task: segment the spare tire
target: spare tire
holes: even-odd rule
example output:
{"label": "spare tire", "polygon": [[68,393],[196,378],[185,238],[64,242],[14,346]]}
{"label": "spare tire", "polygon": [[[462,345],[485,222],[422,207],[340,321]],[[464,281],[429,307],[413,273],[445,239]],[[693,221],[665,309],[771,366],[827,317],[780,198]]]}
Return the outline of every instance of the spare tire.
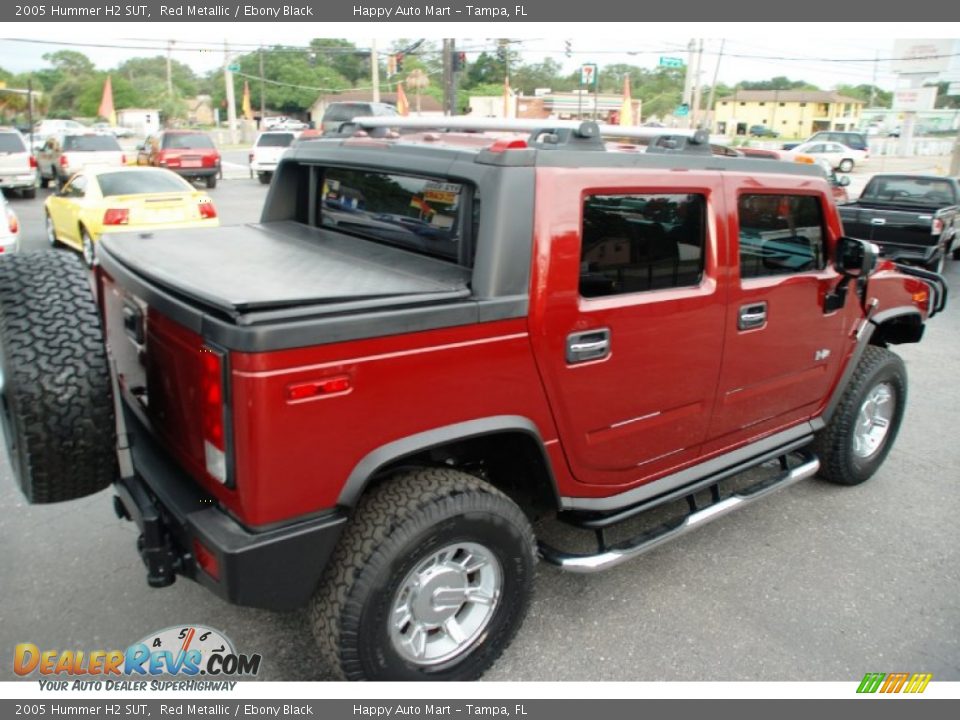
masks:
{"label": "spare tire", "polygon": [[13,255],[0,259],[0,424],[14,475],[27,500],[32,503],[51,503],[79,498],[105,489],[117,476],[115,420],[110,373],[97,305],[91,289],[89,274],[77,255],[59,250]]}

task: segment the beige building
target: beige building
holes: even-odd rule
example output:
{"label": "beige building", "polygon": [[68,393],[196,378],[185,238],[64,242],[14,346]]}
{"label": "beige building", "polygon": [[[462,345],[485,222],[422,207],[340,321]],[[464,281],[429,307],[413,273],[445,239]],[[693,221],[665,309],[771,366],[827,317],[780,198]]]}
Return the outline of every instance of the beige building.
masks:
{"label": "beige building", "polygon": [[732,95],[716,99],[714,107],[713,130],[720,135],[748,135],[752,126],[763,126],[776,132],[779,136],[804,138],[820,130],[853,130],[859,127],[864,102],[835,92],[827,91],[783,90],[758,91],[752,90],[738,90]]}

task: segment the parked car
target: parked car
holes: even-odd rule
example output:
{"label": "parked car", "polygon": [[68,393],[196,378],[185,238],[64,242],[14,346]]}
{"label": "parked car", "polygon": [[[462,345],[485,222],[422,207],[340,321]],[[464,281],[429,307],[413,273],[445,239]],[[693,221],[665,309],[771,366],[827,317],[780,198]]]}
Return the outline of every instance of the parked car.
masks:
{"label": "parked car", "polygon": [[947,255],[960,261],[960,183],[957,179],[933,175],[907,174],[877,174],[872,177],[856,202],[843,206],[839,209],[845,233],[878,244],[882,256],[898,262],[910,263],[937,272],[942,271]]}
{"label": "parked car", "polygon": [[36,196],[37,173],[37,160],[29,150],[25,139],[17,129],[6,127],[0,127],[0,191],[15,191],[25,198],[32,198]]}
{"label": "parked car", "polygon": [[779,133],[766,125],[754,125],[749,128],[749,134],[754,137],[765,137],[774,138],[779,137]]}
{"label": "parked car", "polygon": [[792,150],[782,153],[783,157],[788,158],[802,156],[807,156],[817,159],[823,159],[830,163],[831,167],[845,173],[851,172],[856,165],[864,163],[869,157],[869,152],[861,150],[857,150],[835,142],[809,141],[796,146]]}
{"label": "parked car", "polygon": [[343,123],[351,120],[355,117],[366,116],[399,116],[395,106],[387,103],[359,102],[334,102],[327,105],[321,121],[321,131],[326,132],[336,131]]}
{"label": "parked car", "polygon": [[138,149],[137,164],[166,168],[190,180],[198,181],[203,180],[209,190],[215,188],[222,171],[221,164],[221,156],[213,141],[207,133],[191,130],[165,130],[149,137]]}
{"label": "parked car", "polygon": [[118,138],[129,138],[134,136],[134,131],[129,128],[117,125],[111,125],[105,122],[100,122],[92,125],[91,129],[97,132],[99,132],[111,134]]}
{"label": "parked car", "polygon": [[[856,150],[867,152],[869,148],[866,134],[862,132],[844,131],[818,131],[805,140],[804,143],[814,141],[839,143]],[[794,150],[800,143],[789,143],[782,146],[783,150]]]}
{"label": "parked car", "polygon": [[297,133],[290,131],[267,131],[259,134],[249,154],[250,177],[256,175],[261,183],[268,184],[280,158],[296,139]]}
{"label": "parked car", "polygon": [[[306,142],[283,154],[259,223],[208,230],[106,235],[98,248],[93,295],[86,271],[64,253],[27,254],[0,262],[0,307],[19,321],[0,323],[0,346],[30,349],[2,356],[12,474],[29,502],[66,501],[114,486],[116,515],[136,523],[136,548],[154,588],[188,577],[230,603],[280,610],[304,607],[325,664],[344,678],[376,680],[473,680],[493,664],[514,637],[529,607],[537,559],[574,573],[606,570],[814,474],[843,487],[865,483],[880,469],[897,436],[907,402],[907,369],[889,346],[921,341],[926,321],[946,306],[945,281],[935,273],[878,262],[872,243],[844,236],[826,179],[812,164],[713,156],[702,141],[670,153],[609,151],[596,124],[569,124],[555,142],[531,145],[529,123],[511,137],[450,134],[441,141],[359,137],[350,142]],[[537,536],[540,518],[559,518],[580,532]],[[803,533],[819,520],[790,513],[768,519]],[[69,538],[79,548],[98,531],[91,523]],[[835,493],[808,492],[797,507],[834,499]],[[39,388],[56,402],[31,403]],[[756,593],[771,580],[756,572]]]}
{"label": "parked car", "polygon": [[45,225],[48,242],[52,246],[62,244],[79,251],[87,265],[93,265],[96,244],[104,233],[215,226],[219,224],[216,208],[206,193],[196,189],[183,178],[166,169],[142,167],[109,168],[99,167],[76,173],[59,192],[47,198],[45,205]]}
{"label": "parked car", "polygon": [[123,166],[126,162],[126,157],[116,138],[111,136],[88,131],[82,134],[59,134],[49,137],[37,155],[39,179],[41,187],[46,187],[51,182],[55,182],[58,188],[63,186],[72,175],[90,165]]}
{"label": "parked car", "polygon": [[0,195],[0,254],[7,254],[19,252],[20,240],[20,225],[18,217],[1,192]]}
{"label": "parked car", "polygon": [[307,123],[285,116],[272,116],[261,119],[261,128],[263,131],[276,130],[282,130],[295,131],[307,129],[309,127]]}

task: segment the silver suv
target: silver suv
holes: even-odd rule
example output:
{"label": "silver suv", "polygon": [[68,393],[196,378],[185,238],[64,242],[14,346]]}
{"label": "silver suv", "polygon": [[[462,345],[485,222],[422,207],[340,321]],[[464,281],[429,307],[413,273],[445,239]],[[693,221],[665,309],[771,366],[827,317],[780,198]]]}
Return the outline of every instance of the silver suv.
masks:
{"label": "silver suv", "polygon": [[[37,173],[37,165],[36,160],[27,148],[27,144],[19,131],[9,127],[0,127],[0,190],[16,190],[25,198],[32,198],[36,196]],[[0,223],[4,218],[0,217]]]}

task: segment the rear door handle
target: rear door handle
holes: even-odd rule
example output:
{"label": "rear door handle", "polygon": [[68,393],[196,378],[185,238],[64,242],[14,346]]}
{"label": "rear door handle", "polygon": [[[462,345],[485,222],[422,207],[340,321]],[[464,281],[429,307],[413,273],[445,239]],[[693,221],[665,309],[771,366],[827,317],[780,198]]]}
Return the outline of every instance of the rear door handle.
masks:
{"label": "rear door handle", "polygon": [[885,225],[886,223],[886,219],[882,218],[871,218],[871,220],[870,221],[872,225]]}
{"label": "rear door handle", "polygon": [[739,310],[738,319],[738,330],[743,331],[761,327],[766,323],[767,315],[767,304],[764,302],[742,306]]}
{"label": "rear door handle", "polygon": [[569,334],[566,343],[566,362],[571,364],[606,358],[610,353],[610,331],[607,327],[601,329]]}

